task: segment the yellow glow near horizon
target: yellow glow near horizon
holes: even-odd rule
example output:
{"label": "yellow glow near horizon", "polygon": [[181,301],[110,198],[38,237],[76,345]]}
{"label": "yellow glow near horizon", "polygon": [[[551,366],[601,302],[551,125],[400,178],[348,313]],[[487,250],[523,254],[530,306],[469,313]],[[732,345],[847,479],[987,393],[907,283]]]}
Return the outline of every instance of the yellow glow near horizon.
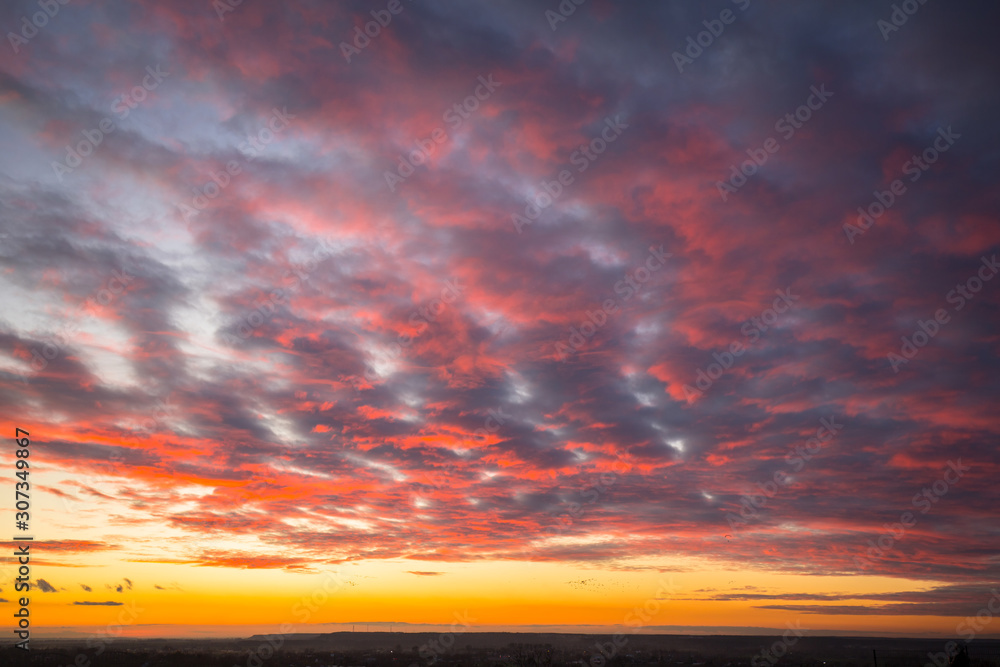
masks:
{"label": "yellow glow near horizon", "polygon": [[[304,632],[313,624],[391,623],[425,626],[469,623],[471,629],[535,626],[546,630],[556,618],[560,628],[608,628],[625,625],[641,632],[658,632],[658,626],[783,628],[790,622],[812,631],[857,629],[858,616],[805,614],[790,610],[759,608],[782,600],[712,600],[712,595],[815,593],[860,595],[929,588],[936,583],[878,577],[823,577],[740,571],[693,559],[632,563],[628,567],[676,570],[662,573],[654,569],[612,570],[589,566],[529,562],[451,563],[403,560],[350,563],[325,573],[129,562],[99,567],[38,567],[39,576],[59,590],[50,594],[32,590],[33,623],[43,627],[86,627],[120,623],[130,627],[126,634],[143,634],[142,626],[217,626],[225,618],[229,637],[250,634],[239,629],[287,623]],[[867,631],[900,632],[952,632],[961,619],[941,617],[865,615]],[[113,587],[127,577],[135,587],[118,593]],[[872,604],[864,599],[847,599],[828,604]],[[81,601],[125,603],[113,606],[73,604]],[[633,614],[645,607],[648,614],[638,625]],[[92,582],[93,591],[87,594],[80,582]],[[672,595],[665,585],[672,580],[676,590]]]}

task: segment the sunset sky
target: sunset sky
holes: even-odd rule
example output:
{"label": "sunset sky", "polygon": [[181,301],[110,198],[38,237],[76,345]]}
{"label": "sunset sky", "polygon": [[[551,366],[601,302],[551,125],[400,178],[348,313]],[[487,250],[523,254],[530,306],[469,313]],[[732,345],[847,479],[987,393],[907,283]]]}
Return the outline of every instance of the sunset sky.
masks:
{"label": "sunset sky", "polygon": [[[809,631],[1000,637],[1000,502],[1000,220],[998,7],[985,1],[786,1],[439,0],[63,2],[13,1],[0,9],[0,427],[9,444],[0,460],[2,615],[16,607],[14,545],[15,427],[30,432],[32,624],[39,636],[67,636],[122,621],[135,636],[244,635],[290,623],[298,630],[445,628],[461,617],[472,628],[754,633],[796,622]],[[632,610],[657,608],[637,625]]]}

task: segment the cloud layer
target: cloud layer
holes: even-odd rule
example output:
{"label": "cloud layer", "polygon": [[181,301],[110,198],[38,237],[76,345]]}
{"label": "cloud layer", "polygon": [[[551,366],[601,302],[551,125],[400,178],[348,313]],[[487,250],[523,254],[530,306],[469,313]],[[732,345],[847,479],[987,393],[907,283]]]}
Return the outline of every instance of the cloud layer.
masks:
{"label": "cloud layer", "polygon": [[[350,561],[397,558],[444,562],[522,559],[594,563],[613,568],[644,557],[693,557],[765,570],[830,575],[874,574],[942,582],[947,596],[872,597],[849,613],[963,613],[986,598],[979,583],[997,580],[998,309],[997,62],[992,45],[998,10],[987,2],[928,3],[885,38],[878,24],[893,10],[866,2],[657,4],[642,7],[594,0],[553,26],[538,3],[408,3],[360,49],[372,8],[366,3],[244,3],[219,17],[210,3],[71,3],[0,63],[0,299],[0,401],[44,435],[32,453],[73,478],[56,490],[71,507],[118,507],[114,536],[64,544],[67,555],[115,547],[124,559],[230,567],[303,569]],[[179,539],[159,552],[122,545],[121,533],[146,526],[201,536],[193,552]],[[17,1],[0,7],[0,24],[14,31],[35,4]]]}

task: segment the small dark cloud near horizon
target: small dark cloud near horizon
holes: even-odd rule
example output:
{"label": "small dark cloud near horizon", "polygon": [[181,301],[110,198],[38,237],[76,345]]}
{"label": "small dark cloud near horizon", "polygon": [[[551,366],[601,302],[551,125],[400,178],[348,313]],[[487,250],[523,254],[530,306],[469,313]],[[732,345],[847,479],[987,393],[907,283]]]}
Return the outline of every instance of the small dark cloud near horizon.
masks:
{"label": "small dark cloud near horizon", "polygon": [[35,585],[41,592],[46,593],[56,592],[58,590],[44,579],[38,579],[35,583]]}
{"label": "small dark cloud near horizon", "polygon": [[154,589],[159,590],[166,591],[170,590],[183,591],[184,589],[178,584],[175,582],[165,586],[157,584],[154,584]]}

